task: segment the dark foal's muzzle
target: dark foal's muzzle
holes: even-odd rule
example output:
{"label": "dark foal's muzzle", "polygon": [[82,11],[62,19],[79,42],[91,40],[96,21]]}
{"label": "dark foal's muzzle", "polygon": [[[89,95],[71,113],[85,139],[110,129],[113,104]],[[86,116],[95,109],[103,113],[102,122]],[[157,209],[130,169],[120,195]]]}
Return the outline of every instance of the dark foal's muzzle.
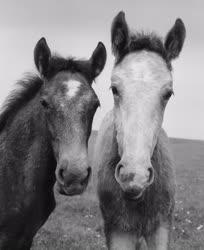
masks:
{"label": "dark foal's muzzle", "polygon": [[71,196],[76,195],[83,193],[87,186],[91,175],[91,167],[89,166],[80,166],[72,165],[68,164],[68,161],[64,161],[57,167],[56,171],[57,189],[60,194]]}

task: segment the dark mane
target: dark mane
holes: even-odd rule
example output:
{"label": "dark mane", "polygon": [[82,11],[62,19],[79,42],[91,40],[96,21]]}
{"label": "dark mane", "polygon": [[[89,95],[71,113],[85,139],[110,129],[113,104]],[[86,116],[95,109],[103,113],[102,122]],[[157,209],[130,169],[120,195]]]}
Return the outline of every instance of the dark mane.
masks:
{"label": "dark mane", "polygon": [[170,60],[169,60],[167,56],[167,52],[164,46],[163,39],[158,36],[157,34],[153,33],[147,33],[141,32],[139,33],[131,34],[129,39],[129,43],[128,45],[122,54],[120,55],[119,56],[116,61],[116,65],[121,62],[124,57],[129,53],[144,50],[154,52],[162,57],[165,61],[167,65],[170,70],[172,69]]}
{"label": "dark mane", "polygon": [[7,98],[3,105],[1,114],[0,115],[0,132],[2,131],[7,123],[25,103],[29,102],[38,92],[40,89],[43,83],[42,79],[39,76],[35,75],[28,75],[26,78],[21,80],[17,82],[17,89],[12,91],[10,95]]}

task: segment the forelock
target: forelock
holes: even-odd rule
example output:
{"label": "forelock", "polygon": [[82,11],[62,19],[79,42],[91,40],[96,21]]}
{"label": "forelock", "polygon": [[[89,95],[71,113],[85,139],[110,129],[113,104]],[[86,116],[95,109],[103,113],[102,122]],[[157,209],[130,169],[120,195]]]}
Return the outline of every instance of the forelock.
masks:
{"label": "forelock", "polygon": [[129,42],[128,46],[126,47],[122,53],[121,52],[117,58],[116,57],[115,65],[119,64],[124,58],[127,55],[133,52],[140,51],[144,50],[153,52],[161,56],[166,63],[169,70],[173,69],[172,68],[171,63],[168,58],[167,55],[167,53],[164,46],[162,38],[161,38],[157,35],[154,33],[147,33],[141,32],[139,33],[135,33],[130,35]]}
{"label": "forelock", "polygon": [[54,55],[56,56],[52,56],[50,60],[49,65],[48,71],[46,77],[48,80],[55,76],[56,74],[60,72],[65,71],[72,73],[72,74],[77,73],[81,74],[91,84],[94,79],[93,74],[91,69],[89,60],[77,60],[73,58],[65,58]]}

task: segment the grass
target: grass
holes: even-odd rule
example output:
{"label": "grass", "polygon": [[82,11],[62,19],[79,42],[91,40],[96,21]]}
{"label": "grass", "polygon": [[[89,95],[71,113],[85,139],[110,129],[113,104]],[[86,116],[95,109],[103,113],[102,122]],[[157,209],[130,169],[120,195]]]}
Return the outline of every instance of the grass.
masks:
{"label": "grass", "polygon": [[[172,250],[204,250],[204,142],[200,141],[177,139],[171,139],[171,143],[172,149],[176,163],[177,193],[176,201],[175,220],[173,234],[173,239],[171,245]],[[34,240],[32,250],[63,250],[67,249],[74,250],[101,250],[106,249],[103,231],[102,220],[98,206],[98,201],[95,193],[96,179],[96,174],[97,170],[94,170],[93,177],[86,192],[82,196],[74,197],[65,197],[56,194],[57,206],[55,210],[46,223],[39,231]],[[95,139],[95,132],[90,139],[90,158],[91,160]]]}

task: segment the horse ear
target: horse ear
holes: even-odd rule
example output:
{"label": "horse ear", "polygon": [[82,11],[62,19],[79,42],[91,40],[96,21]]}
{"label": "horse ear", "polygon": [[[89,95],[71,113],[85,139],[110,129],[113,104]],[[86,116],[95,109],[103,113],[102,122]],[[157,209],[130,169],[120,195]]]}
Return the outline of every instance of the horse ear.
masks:
{"label": "horse ear", "polygon": [[166,37],[164,45],[167,52],[167,56],[169,60],[170,60],[174,59],[178,57],[182,49],[184,42],[186,34],[186,30],[184,24],[182,20],[178,18],[175,23],[174,25],[168,33]]}
{"label": "horse ear", "polygon": [[48,46],[45,38],[43,36],[37,43],[34,50],[34,58],[35,64],[38,70],[42,76],[46,76],[49,65],[49,61],[51,56],[51,52]]}
{"label": "horse ear", "polygon": [[121,54],[122,54],[124,50],[127,46],[129,42],[129,31],[128,26],[125,19],[125,13],[122,11],[118,13],[118,14],[114,19],[112,23],[111,32],[111,38],[112,48],[113,54],[117,57]]}
{"label": "horse ear", "polygon": [[92,75],[93,75],[93,78],[97,77],[101,72],[103,69],[105,65],[107,56],[106,49],[103,43],[101,42],[99,42],[92,55],[90,59]]}

